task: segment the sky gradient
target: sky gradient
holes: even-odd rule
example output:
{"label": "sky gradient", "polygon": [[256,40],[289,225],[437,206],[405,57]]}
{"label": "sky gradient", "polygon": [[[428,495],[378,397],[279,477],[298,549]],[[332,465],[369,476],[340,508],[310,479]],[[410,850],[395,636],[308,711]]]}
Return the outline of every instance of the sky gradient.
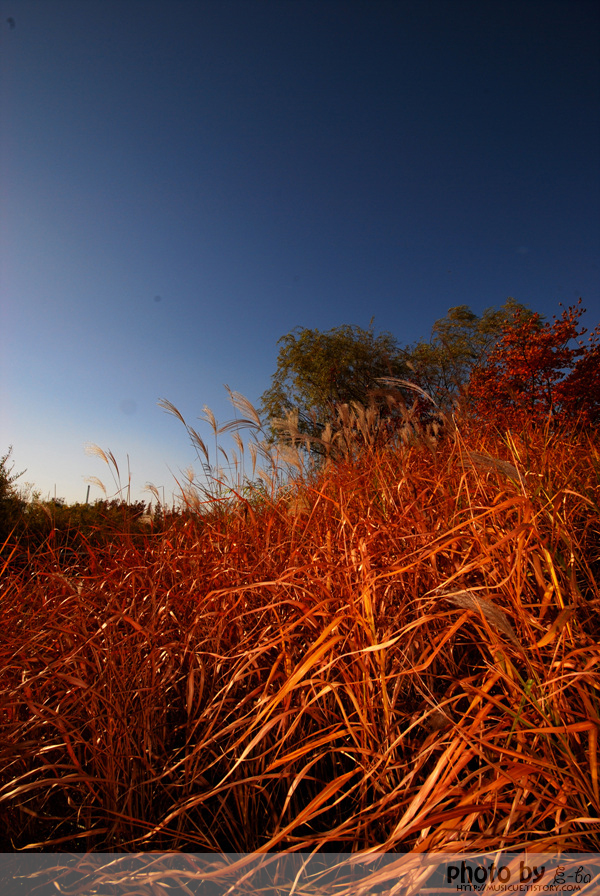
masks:
{"label": "sky gradient", "polygon": [[[151,481],[170,497],[180,472],[196,460],[183,426],[156,405],[167,397],[210,442],[211,429],[197,422],[206,404],[222,423],[233,417],[224,383],[257,403],[276,367],[277,339],[299,326],[325,330],[348,323],[393,333],[403,346],[429,337],[433,323],[455,305],[468,304],[477,314],[512,297],[549,317],[582,297],[589,329],[600,321],[600,6],[592,0],[474,0],[355,0],[126,0],[0,0],[0,279],[0,456],[13,444],[14,469],[46,496],[85,501],[88,477],[99,476],[114,493],[110,473],[83,449],[90,442],[114,453],[126,479],[129,454],[133,498],[151,499],[142,489]],[[92,485],[91,501],[102,494]]]}

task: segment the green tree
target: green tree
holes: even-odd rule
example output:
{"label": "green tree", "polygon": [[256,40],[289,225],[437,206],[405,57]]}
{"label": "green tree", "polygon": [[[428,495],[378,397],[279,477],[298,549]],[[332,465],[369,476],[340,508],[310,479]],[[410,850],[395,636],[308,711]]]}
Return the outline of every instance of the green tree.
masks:
{"label": "green tree", "polygon": [[474,369],[482,365],[491,351],[502,337],[504,324],[518,313],[528,316],[532,312],[510,297],[500,309],[487,308],[479,318],[466,304],[450,308],[446,317],[436,321],[432,328],[430,341],[415,344],[408,349],[407,358],[415,382],[436,400],[441,407],[450,408],[457,397],[461,395]]}
{"label": "green tree", "polygon": [[12,451],[11,445],[4,456],[0,457],[0,549],[15,528],[22,520],[25,502],[20,496],[14,484],[24,471],[17,474],[13,474],[14,463],[9,469],[8,465]]}
{"label": "green tree", "polygon": [[[386,332],[375,335],[372,323],[367,331],[357,326],[345,325],[323,332],[316,329],[298,328],[281,338],[276,370],[270,388],[263,393],[261,400],[261,413],[269,420],[285,418],[289,411],[298,412],[298,428],[301,433],[312,437],[319,436],[326,424],[335,420],[335,407],[355,401],[365,405],[376,400],[373,395],[379,377],[406,377],[408,372],[403,353],[393,335]],[[382,409],[385,403],[380,398]]]}

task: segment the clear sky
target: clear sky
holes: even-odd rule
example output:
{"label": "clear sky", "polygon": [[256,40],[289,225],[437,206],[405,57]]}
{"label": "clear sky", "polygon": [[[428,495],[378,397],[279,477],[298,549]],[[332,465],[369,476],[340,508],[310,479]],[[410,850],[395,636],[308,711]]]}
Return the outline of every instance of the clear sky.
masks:
{"label": "clear sky", "polygon": [[600,320],[600,115],[600,4],[592,0],[212,0],[0,0],[1,203],[0,456],[12,443],[15,468],[46,495],[85,501],[89,475],[112,482],[101,461],[84,453],[87,442],[112,450],[125,474],[129,454],[134,498],[149,480],[171,494],[175,475],[195,460],[183,426],[156,405],[165,396],[210,440],[210,429],[197,422],[205,404],[224,422],[234,416],[223,383],[257,403],[276,367],[277,340],[297,326],[326,329],[349,323],[392,332],[403,346],[429,337],[432,324],[453,306],[467,303],[477,314],[512,297],[550,317],[582,296],[590,329]]}

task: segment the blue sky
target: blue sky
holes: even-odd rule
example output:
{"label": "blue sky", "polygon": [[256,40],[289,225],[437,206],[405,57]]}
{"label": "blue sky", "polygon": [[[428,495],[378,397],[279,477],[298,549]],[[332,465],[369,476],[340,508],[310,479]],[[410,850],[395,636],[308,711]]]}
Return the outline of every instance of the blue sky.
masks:
{"label": "blue sky", "polygon": [[258,402],[276,367],[277,340],[297,326],[326,329],[348,323],[392,332],[403,346],[428,337],[435,320],[463,302],[479,313],[512,297],[550,317],[582,296],[590,329],[599,322],[600,7],[592,0],[396,0],[140,0],[0,0],[1,195],[0,456],[12,443],[15,468],[44,495],[85,501],[88,476],[112,482],[101,462],[83,451],[88,442],[112,450],[125,475],[129,455],[133,497],[151,497],[141,491],[148,480],[172,494],[174,478],[196,458],[181,425],[156,405],[165,396],[210,440],[210,429],[196,421],[206,404],[223,423],[233,416],[223,384]]}

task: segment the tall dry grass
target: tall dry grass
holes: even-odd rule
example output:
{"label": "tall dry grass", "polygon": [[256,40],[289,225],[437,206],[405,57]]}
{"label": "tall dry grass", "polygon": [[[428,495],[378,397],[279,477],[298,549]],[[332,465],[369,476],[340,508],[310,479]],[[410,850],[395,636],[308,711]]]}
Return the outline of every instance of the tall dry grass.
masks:
{"label": "tall dry grass", "polygon": [[277,487],[275,461],[269,488],[243,492],[242,484],[198,492],[191,476],[185,489],[190,512],[138,543],[125,534],[75,568],[60,563],[49,545],[37,552],[26,571],[13,569],[5,551],[0,608],[0,839],[3,850],[183,850],[196,852],[359,851],[600,851],[600,805],[598,775],[600,552],[600,454],[592,437],[534,431],[504,436],[459,425],[442,439],[373,441],[361,437],[359,411],[348,409],[342,441],[363,445],[311,470],[297,454],[295,474]]}

